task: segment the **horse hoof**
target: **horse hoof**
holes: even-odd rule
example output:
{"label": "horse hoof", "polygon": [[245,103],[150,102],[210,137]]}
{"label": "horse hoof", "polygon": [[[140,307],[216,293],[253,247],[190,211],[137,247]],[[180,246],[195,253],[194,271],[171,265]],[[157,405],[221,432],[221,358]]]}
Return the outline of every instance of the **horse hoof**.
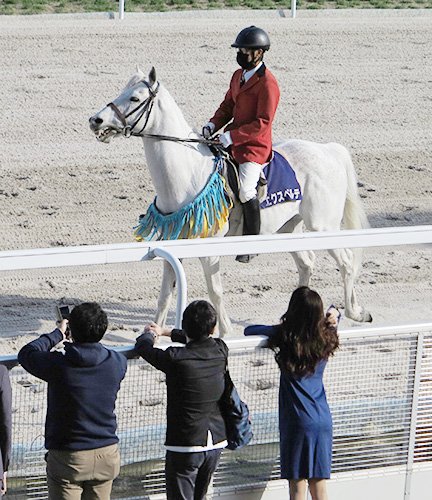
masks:
{"label": "horse hoof", "polygon": [[257,254],[251,254],[247,255],[240,255],[236,256],[235,260],[238,262],[245,263],[249,263],[253,258],[257,256]]}
{"label": "horse hoof", "polygon": [[372,315],[366,310],[362,310],[360,314],[359,320],[358,318],[357,321],[364,323],[371,323],[373,320]]}
{"label": "horse hoof", "polygon": [[371,323],[373,320],[372,315],[367,311],[363,309],[361,311],[356,314],[350,315],[347,312],[346,317],[360,323]]}
{"label": "horse hoof", "polygon": [[373,320],[372,316],[369,312],[365,311],[364,316],[363,322],[367,322],[371,323]]}

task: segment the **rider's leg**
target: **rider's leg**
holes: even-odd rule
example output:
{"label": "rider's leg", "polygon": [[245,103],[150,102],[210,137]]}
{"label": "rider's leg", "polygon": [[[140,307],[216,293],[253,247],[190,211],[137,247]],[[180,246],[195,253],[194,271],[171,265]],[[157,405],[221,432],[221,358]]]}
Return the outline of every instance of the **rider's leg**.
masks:
{"label": "rider's leg", "polygon": [[[259,164],[252,162],[247,162],[239,165],[240,194],[239,194],[242,205],[244,221],[243,222],[243,235],[252,235],[259,234],[260,230],[260,211],[259,202],[257,198],[257,185],[260,177],[262,166]],[[237,261],[245,263],[249,262],[254,257],[253,253],[248,255],[238,255],[236,258]]]}
{"label": "rider's leg", "polygon": [[255,235],[259,234],[260,230],[260,205],[259,201],[256,197],[249,200],[242,205],[243,209],[244,222],[243,229],[243,235]]}
{"label": "rider's leg", "polygon": [[262,165],[254,162],[246,162],[239,165],[239,173],[240,191],[239,195],[241,203],[243,204],[257,196],[257,186],[261,175]]}

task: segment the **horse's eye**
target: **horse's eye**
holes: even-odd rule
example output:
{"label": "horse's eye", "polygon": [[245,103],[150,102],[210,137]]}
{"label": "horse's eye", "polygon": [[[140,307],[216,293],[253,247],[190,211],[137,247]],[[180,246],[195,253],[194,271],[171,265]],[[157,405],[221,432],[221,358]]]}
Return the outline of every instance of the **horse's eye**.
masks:
{"label": "horse's eye", "polygon": [[134,96],[133,95],[130,99],[130,101],[135,102],[139,102],[139,98]]}

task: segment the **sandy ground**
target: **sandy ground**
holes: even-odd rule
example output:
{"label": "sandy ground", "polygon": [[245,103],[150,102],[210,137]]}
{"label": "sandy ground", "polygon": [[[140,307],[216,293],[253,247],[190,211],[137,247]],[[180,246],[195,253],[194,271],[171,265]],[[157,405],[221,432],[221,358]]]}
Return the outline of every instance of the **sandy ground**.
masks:
{"label": "sandy ground", "polygon": [[[154,197],[140,139],[119,139],[108,145],[97,143],[88,126],[88,117],[117,95],[138,64],[147,72],[154,64],[158,76],[178,102],[191,126],[202,127],[223,97],[235,64],[235,51],[229,47],[239,29],[254,23],[268,30],[273,45],[265,60],[280,82],[282,96],[274,128],[275,139],[293,137],[322,142],[337,141],[350,148],[359,178],[360,192],[372,227],[432,224],[432,12],[420,11],[343,11],[299,12],[297,19],[284,18],[274,11],[143,14],[128,14],[123,22],[104,15],[71,15],[11,17],[0,16],[0,172],[0,250],[128,242],[132,241],[132,227]],[[161,262],[0,273],[0,353],[13,353],[36,333],[52,329],[56,301],[98,300],[107,309],[110,319],[109,343],[126,343],[134,339],[141,326],[154,317],[161,275]],[[360,302],[372,313],[375,325],[431,321],[432,287],[431,250],[425,247],[367,249],[357,287]],[[237,336],[249,322],[274,322],[284,312],[290,292],[295,288],[297,277],[291,256],[262,256],[245,266],[223,257],[225,296]],[[321,292],[326,302],[343,306],[341,282],[333,260],[321,253],[311,285]],[[189,299],[207,297],[199,263],[192,261],[184,263],[189,281]],[[341,326],[350,327],[354,324],[345,318]]]}

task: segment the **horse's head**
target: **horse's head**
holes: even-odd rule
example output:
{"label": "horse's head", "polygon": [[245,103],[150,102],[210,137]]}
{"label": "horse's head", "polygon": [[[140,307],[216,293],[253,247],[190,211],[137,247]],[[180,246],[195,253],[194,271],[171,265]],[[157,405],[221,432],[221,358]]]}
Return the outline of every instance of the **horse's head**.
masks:
{"label": "horse's head", "polygon": [[97,139],[102,142],[108,143],[112,137],[122,134],[126,137],[133,135],[137,136],[141,135],[148,124],[154,100],[158,91],[159,85],[156,78],[156,70],[152,68],[146,81],[142,72],[137,67],[137,72],[133,75],[120,95],[93,116],[89,118],[90,128],[95,134]]}

